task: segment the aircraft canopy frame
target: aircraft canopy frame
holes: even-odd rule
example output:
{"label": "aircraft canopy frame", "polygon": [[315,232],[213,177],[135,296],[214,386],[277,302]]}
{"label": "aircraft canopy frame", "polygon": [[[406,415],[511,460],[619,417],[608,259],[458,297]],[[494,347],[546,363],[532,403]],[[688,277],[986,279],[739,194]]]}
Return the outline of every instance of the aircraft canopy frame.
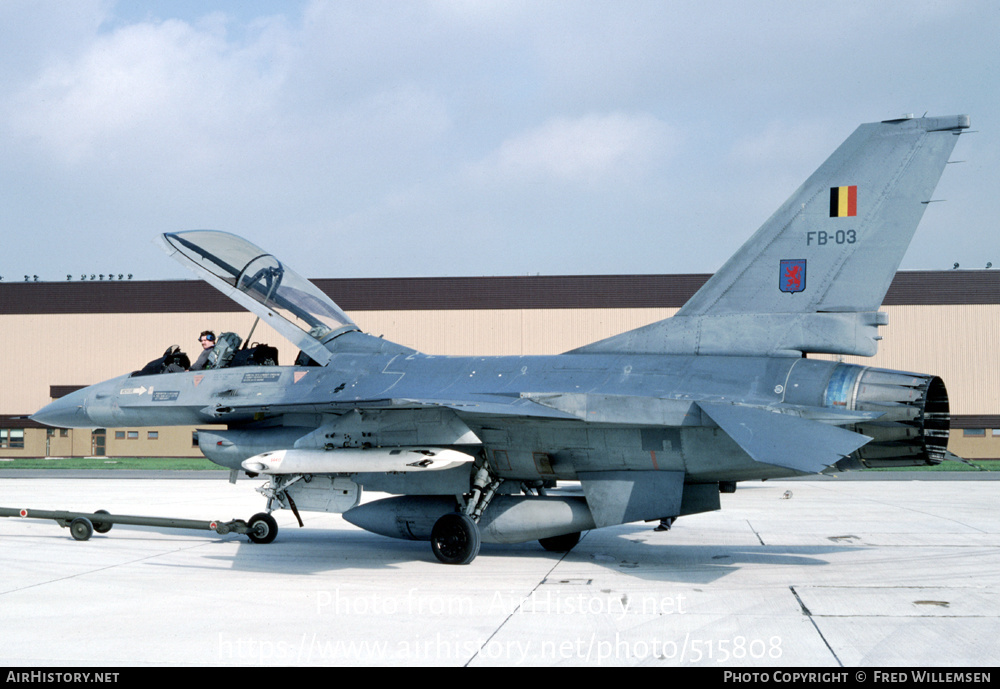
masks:
{"label": "aircraft canopy frame", "polygon": [[344,332],[359,331],[358,326],[320,289],[269,253],[237,235],[215,230],[194,230],[176,233],[164,233],[161,237],[165,250],[173,258],[227,296],[257,315],[322,366],[329,362],[331,354],[324,344]]}

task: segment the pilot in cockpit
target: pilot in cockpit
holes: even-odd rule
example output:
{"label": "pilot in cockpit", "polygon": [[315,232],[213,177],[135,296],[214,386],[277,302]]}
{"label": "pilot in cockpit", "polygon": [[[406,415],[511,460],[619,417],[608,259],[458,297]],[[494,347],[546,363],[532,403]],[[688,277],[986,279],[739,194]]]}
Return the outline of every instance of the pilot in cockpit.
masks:
{"label": "pilot in cockpit", "polygon": [[216,339],[214,332],[210,331],[203,331],[199,337],[199,341],[204,349],[189,370],[201,370],[205,369],[208,363],[209,357],[215,347]]}

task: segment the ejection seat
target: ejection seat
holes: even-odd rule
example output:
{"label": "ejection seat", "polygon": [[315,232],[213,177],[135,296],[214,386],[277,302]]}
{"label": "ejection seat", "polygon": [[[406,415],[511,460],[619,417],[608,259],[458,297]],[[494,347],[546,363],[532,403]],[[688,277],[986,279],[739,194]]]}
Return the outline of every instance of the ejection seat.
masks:
{"label": "ejection seat", "polygon": [[166,349],[162,356],[148,363],[141,369],[132,373],[132,377],[150,375],[154,375],[164,373],[183,372],[189,369],[191,364],[189,357],[185,353],[181,351],[179,345],[172,345]]}

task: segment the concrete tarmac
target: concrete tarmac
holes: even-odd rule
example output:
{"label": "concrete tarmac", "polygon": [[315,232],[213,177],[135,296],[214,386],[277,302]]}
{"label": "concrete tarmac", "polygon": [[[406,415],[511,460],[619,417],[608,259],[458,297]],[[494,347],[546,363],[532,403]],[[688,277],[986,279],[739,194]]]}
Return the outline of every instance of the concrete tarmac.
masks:
{"label": "concrete tarmac", "polygon": [[[338,515],[304,513],[305,529],[286,510],[275,514],[281,530],[275,543],[257,546],[236,535],[120,526],[80,543],[53,522],[0,518],[0,665],[9,666],[401,665],[540,666],[556,665],[762,667],[992,666],[1000,663],[996,632],[1000,625],[1000,485],[993,481],[897,480],[884,481],[777,481],[742,484],[734,495],[722,495],[723,511],[679,519],[670,532],[655,533],[651,524],[632,524],[589,532],[569,555],[550,554],[535,543],[512,546],[485,545],[471,566],[439,565],[427,544],[393,540],[355,529]],[[119,479],[1,478],[1,506],[201,519],[247,518],[264,508],[257,481],[132,478]]]}

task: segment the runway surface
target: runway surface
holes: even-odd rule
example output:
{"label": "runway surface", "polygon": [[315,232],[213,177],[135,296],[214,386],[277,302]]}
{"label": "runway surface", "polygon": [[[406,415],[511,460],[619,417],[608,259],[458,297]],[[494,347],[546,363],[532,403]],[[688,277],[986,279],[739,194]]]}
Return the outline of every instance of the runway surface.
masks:
{"label": "runway surface", "polygon": [[[993,481],[898,480],[886,481],[794,481],[741,484],[736,494],[722,496],[723,511],[680,519],[670,532],[654,533],[650,524],[632,524],[588,533],[568,555],[547,554],[536,542],[517,546],[485,545],[471,566],[439,565],[427,544],[398,541],[360,531],[336,515],[305,513],[306,528],[299,528],[289,512],[275,513],[282,531],[272,545],[253,545],[244,537],[203,532],[117,526],[82,543],[53,522],[0,518],[0,626],[0,666],[254,665],[510,665],[905,666],[990,666],[1000,662],[995,636],[1000,624],[1000,484]],[[264,508],[255,480],[131,479],[1,478],[0,505],[200,519],[245,519]]]}

